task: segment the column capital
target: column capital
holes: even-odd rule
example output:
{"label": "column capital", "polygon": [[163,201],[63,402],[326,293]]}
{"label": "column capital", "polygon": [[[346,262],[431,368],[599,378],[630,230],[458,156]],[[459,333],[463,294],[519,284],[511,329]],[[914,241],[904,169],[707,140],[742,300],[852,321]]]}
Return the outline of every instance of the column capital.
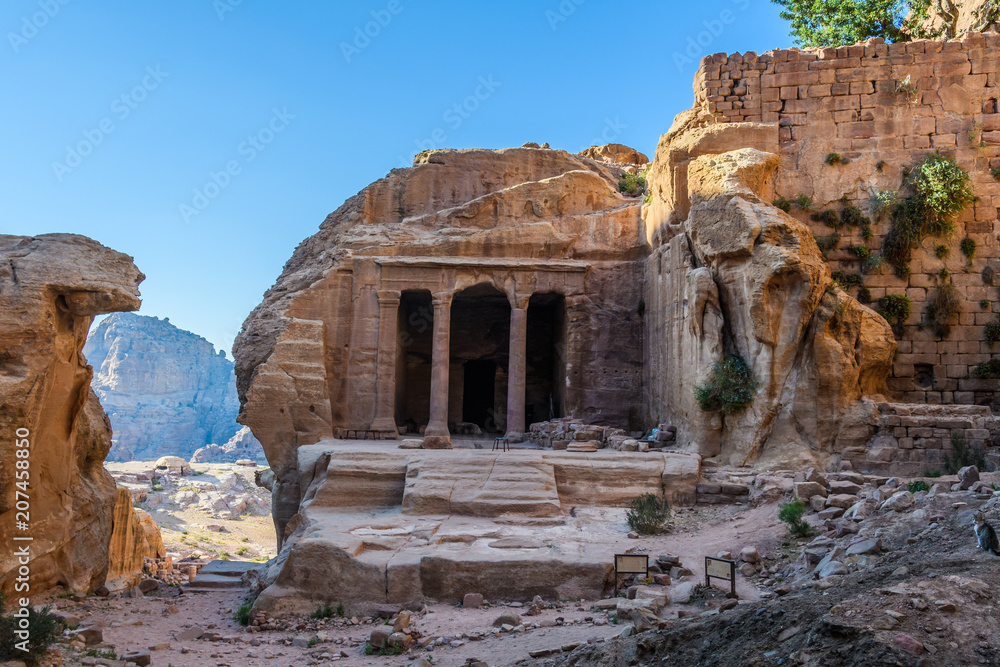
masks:
{"label": "column capital", "polygon": [[454,295],[454,292],[439,292],[432,295],[432,302],[435,307],[442,306],[450,306]]}
{"label": "column capital", "polygon": [[397,290],[378,290],[377,295],[380,305],[398,305],[401,297],[401,292]]}

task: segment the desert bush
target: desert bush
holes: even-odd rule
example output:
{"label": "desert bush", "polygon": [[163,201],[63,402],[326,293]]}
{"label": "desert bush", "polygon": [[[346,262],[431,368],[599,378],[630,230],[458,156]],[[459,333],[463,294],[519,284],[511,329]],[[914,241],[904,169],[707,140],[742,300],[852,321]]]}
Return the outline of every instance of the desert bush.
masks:
{"label": "desert bush", "polygon": [[825,159],[825,164],[832,166],[840,164],[844,161],[840,153],[832,152],[828,153]]}
{"label": "desert bush", "polygon": [[840,240],[840,236],[835,232],[828,235],[817,237],[814,238],[820,251],[824,253],[836,248]]}
{"label": "desert bush", "polygon": [[787,524],[790,533],[798,537],[807,537],[812,534],[813,528],[803,518],[806,509],[804,501],[800,498],[796,498],[790,501],[781,503],[779,507],[778,519]]}
{"label": "desert bush", "polygon": [[654,494],[646,493],[632,500],[629,508],[626,512],[626,521],[631,529],[641,534],[652,535],[659,533],[662,529],[663,525],[669,517],[669,504],[665,499],[661,499]]}
{"label": "desert bush", "polygon": [[778,196],[772,203],[775,207],[787,213],[790,213],[792,206],[792,202],[783,196]]}
{"label": "desert bush", "polygon": [[978,470],[985,472],[991,470],[991,466],[986,458],[983,448],[977,445],[968,445],[964,438],[957,436],[951,436],[951,442],[952,452],[944,457],[944,469],[947,474],[955,474],[962,468],[968,466],[976,466]]}
{"label": "desert bush", "polygon": [[862,285],[858,290],[856,297],[856,299],[859,303],[867,305],[871,302],[871,294],[870,289]]}
{"label": "desert bush", "polygon": [[870,226],[871,222],[869,218],[863,214],[860,208],[844,201],[844,206],[840,214],[841,222],[849,228]]}
{"label": "desert bush", "polygon": [[624,194],[633,195],[639,194],[644,192],[646,187],[646,172],[642,172],[634,174],[626,172],[621,173],[618,186],[620,191]]}
{"label": "desert bush", "polygon": [[975,255],[977,247],[976,241],[969,237],[964,237],[960,243],[960,251],[971,261]]}
{"label": "desert bush", "polygon": [[997,181],[1000,181],[1000,167],[997,168],[993,169],[992,168],[991,173],[992,177]]}
{"label": "desert bush", "polygon": [[992,359],[980,363],[976,365],[972,372],[973,376],[980,379],[995,379],[1000,377],[1000,358],[990,358]]}
{"label": "desert bush", "polygon": [[50,646],[60,637],[63,629],[63,622],[50,612],[50,607],[47,606],[37,612],[33,607],[28,607],[26,620],[29,630],[29,637],[27,641],[27,651],[23,651],[18,646],[20,639],[14,632],[19,629],[20,619],[4,613],[4,596],[0,592],[0,662],[19,660],[30,666],[38,664],[46,655]]}
{"label": "desert bush", "polygon": [[795,198],[794,203],[800,208],[804,210],[813,210],[813,202],[811,197],[807,195],[799,193]]}
{"label": "desert bush", "polygon": [[866,245],[856,245],[852,244],[848,246],[847,250],[860,260],[863,261],[867,260],[871,254],[871,249]]}
{"label": "desert bush", "polygon": [[251,598],[246,598],[241,604],[233,613],[233,618],[239,625],[248,626],[250,622],[251,611],[255,600]]}
{"label": "desert bush", "polygon": [[332,618],[335,613],[334,609],[331,604],[320,605],[311,615],[311,618],[316,620]]}
{"label": "desert bush", "polygon": [[[986,325],[984,329],[984,335],[986,342],[990,345],[992,345],[998,341],[1000,341],[1000,320],[993,320]],[[989,302],[987,302],[987,307],[989,306]]]}
{"label": "desert bush", "polygon": [[936,290],[933,297],[928,303],[926,312],[935,333],[939,337],[946,337],[950,332],[952,323],[962,310],[961,298],[958,291],[951,282],[940,285]]}
{"label": "desert bush", "polygon": [[882,251],[887,261],[895,267],[897,276],[906,277],[909,273],[909,263],[913,252],[927,236],[944,236],[954,231],[954,217],[973,201],[973,193],[969,174],[951,158],[939,153],[933,153],[908,175],[908,183],[915,194],[897,202],[892,209],[892,222],[883,242]]}
{"label": "desert bush", "polygon": [[726,414],[736,413],[744,409],[752,403],[756,394],[758,387],[751,370],[743,359],[737,356],[730,356],[714,365],[707,384],[695,388],[696,401],[701,409],[708,411],[720,411]]}
{"label": "desert bush", "polygon": [[819,212],[813,213],[810,217],[813,221],[820,222],[832,228],[836,229],[841,226],[840,218],[837,213],[837,212],[831,209],[827,209]]}
{"label": "desert bush", "polygon": [[907,483],[907,488],[909,492],[914,494],[920,491],[929,491],[929,486],[922,480],[915,480]]}
{"label": "desert bush", "polygon": [[911,300],[904,295],[896,294],[887,294],[878,300],[876,310],[893,328],[894,332],[900,332],[903,325],[910,316],[911,312]]}

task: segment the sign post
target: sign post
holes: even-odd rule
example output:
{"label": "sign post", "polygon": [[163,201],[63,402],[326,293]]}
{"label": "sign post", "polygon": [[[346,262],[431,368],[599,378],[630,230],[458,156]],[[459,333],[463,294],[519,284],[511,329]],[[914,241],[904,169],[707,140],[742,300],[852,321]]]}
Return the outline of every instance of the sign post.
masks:
{"label": "sign post", "polygon": [[648,555],[644,554],[615,554],[614,558],[615,574],[615,594],[617,597],[618,589],[618,579],[620,574],[642,574],[648,578]]}
{"label": "sign post", "polygon": [[730,597],[736,598],[735,578],[736,564],[734,560],[730,560],[706,556],[705,559],[705,583],[706,587],[711,585],[711,579],[714,578],[730,581]]}

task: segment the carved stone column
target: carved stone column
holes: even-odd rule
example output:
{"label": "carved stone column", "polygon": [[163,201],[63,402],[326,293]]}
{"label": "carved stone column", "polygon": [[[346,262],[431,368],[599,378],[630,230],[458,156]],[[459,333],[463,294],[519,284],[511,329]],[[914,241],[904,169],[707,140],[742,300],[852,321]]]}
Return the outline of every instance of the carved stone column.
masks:
{"label": "carved stone column", "polygon": [[512,442],[523,442],[525,427],[526,346],[527,339],[527,308],[516,307],[511,309],[510,320],[509,351],[509,368],[506,423],[507,429],[506,437]]}
{"label": "carved stone column", "polygon": [[370,429],[386,432],[392,432],[394,437],[398,437],[398,431],[395,419],[395,393],[398,309],[400,301],[400,291],[381,290],[377,292],[379,307],[379,321],[376,384],[376,413]]}
{"label": "carved stone column", "polygon": [[425,433],[425,446],[429,444],[443,446],[445,441],[450,442],[450,432],[448,428],[448,407],[450,360],[450,324],[452,293],[438,293],[433,295],[433,339],[429,421]]}

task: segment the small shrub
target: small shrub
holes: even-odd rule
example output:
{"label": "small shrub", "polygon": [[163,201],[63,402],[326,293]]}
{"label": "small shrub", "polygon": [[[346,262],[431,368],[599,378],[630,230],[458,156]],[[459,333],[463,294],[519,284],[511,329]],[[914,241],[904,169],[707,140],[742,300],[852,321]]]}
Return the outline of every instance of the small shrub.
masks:
{"label": "small shrub", "polygon": [[798,194],[795,199],[794,202],[798,207],[804,210],[812,210],[813,206],[812,198],[810,196],[803,194]]}
{"label": "small shrub", "polygon": [[875,167],[877,171],[882,172],[884,168],[887,164],[884,160],[880,160],[876,163]]}
{"label": "small shrub", "polygon": [[936,335],[943,338],[949,334],[952,322],[962,310],[961,302],[958,290],[949,282],[938,287],[935,291],[934,296],[929,302],[927,308],[927,314]]}
{"label": "small shrub", "polygon": [[911,101],[915,101],[919,92],[915,84],[911,80],[911,75],[908,74],[904,79],[897,81],[895,89],[895,94],[909,98]]}
{"label": "small shrub", "polygon": [[775,207],[787,213],[790,213],[792,205],[792,202],[786,198],[782,196],[778,196],[772,203]]}
{"label": "small shrub", "polygon": [[366,642],[363,653],[367,656],[377,655],[380,656],[395,656],[399,655],[404,651],[403,647],[392,647],[385,645],[377,649],[372,646],[370,642]]}
{"label": "small shrub", "polygon": [[843,289],[846,291],[852,288],[861,286],[863,281],[862,277],[858,274],[848,274],[841,271],[837,271],[832,274],[833,280]]}
{"label": "small shrub", "polygon": [[921,491],[929,491],[929,486],[922,480],[918,480],[914,481],[907,482],[907,487],[910,493],[914,494]]}
{"label": "small shrub", "polygon": [[996,181],[1000,181],[1000,167],[994,169],[990,171],[991,175]]}
{"label": "small shrub", "polygon": [[721,411],[726,414],[736,413],[744,409],[752,403],[758,389],[758,385],[745,361],[737,356],[730,356],[714,365],[707,384],[695,388],[696,401],[701,409],[707,411]]}
{"label": "small shrub", "polygon": [[791,534],[798,537],[808,537],[813,533],[813,529],[803,518],[806,509],[804,501],[800,498],[796,498],[788,502],[780,503],[778,517],[782,522],[786,523]]}
{"label": "small shrub", "polygon": [[238,548],[237,548],[235,552],[237,555],[242,556],[246,555],[249,551],[247,547],[243,546],[242,546]]}
{"label": "small shrub", "polygon": [[946,267],[942,267],[942,268],[938,270],[937,275],[938,279],[942,281],[946,280],[950,274],[950,273]]}
{"label": "small shrub", "polygon": [[856,297],[856,299],[859,303],[867,305],[867,304],[871,303],[871,294],[870,289],[862,285],[858,290]]}
{"label": "small shrub", "polygon": [[852,204],[845,203],[840,215],[842,223],[850,229],[860,226],[868,226],[871,222],[869,218],[863,214],[860,208]]}
{"label": "small shrub", "polygon": [[626,172],[621,173],[618,186],[621,193],[633,196],[644,192],[646,185],[646,172],[642,172],[634,174]]}
{"label": "small shrub", "polygon": [[822,223],[832,228],[836,229],[841,226],[839,217],[836,211],[831,209],[827,209],[820,212],[815,213],[810,216],[812,220]]}
{"label": "small shrub", "polygon": [[871,251],[869,247],[865,245],[857,245],[851,244],[847,249],[860,260],[867,260],[871,253]]}
{"label": "small shrub", "polygon": [[840,240],[840,236],[835,232],[828,235],[815,238],[817,245],[822,253],[825,253],[836,248]]}
{"label": "small shrub", "polygon": [[964,439],[958,436],[952,436],[951,440],[952,452],[945,456],[944,465],[947,474],[955,474],[963,467],[974,465],[981,471],[989,471],[991,468],[983,450],[979,445],[969,446]]}
{"label": "small shrub", "polygon": [[968,237],[964,237],[960,243],[960,252],[971,261],[975,255],[977,246],[976,241]]}
{"label": "small shrub", "polygon": [[872,251],[867,258],[862,262],[861,269],[861,273],[866,275],[874,273],[880,269],[882,264],[882,259],[880,255]]}
{"label": "small shrub", "polygon": [[842,158],[841,154],[835,152],[831,152],[826,156],[825,161],[826,164],[832,166],[837,165],[842,163]]}
{"label": "small shrub", "polygon": [[979,303],[980,308],[985,311],[989,309],[991,305],[991,302],[987,299],[982,299]]}
{"label": "small shrub", "polygon": [[862,240],[866,243],[870,241],[873,237],[873,233],[870,224],[862,226],[860,232],[860,236]]}
{"label": "small shrub", "polygon": [[254,602],[255,601],[247,597],[233,613],[233,619],[240,625],[245,626],[249,626],[251,612]]}
{"label": "small shrub", "polygon": [[943,259],[947,257],[950,252],[950,248],[946,245],[940,244],[935,247],[935,256],[939,259]]}
{"label": "small shrub", "polygon": [[338,604],[338,606],[336,610],[337,616],[342,618],[345,617],[346,613],[344,605],[341,603],[342,604]]}
{"label": "small shrub", "polygon": [[218,558],[221,560],[229,560],[231,556],[230,556],[229,552],[225,551],[223,551],[218,554]]}
{"label": "small shrub", "polygon": [[86,653],[87,656],[92,657],[109,660],[117,660],[118,656],[114,649],[102,649],[94,648],[88,650]]}
{"label": "small shrub", "polygon": [[980,363],[975,366],[972,372],[973,376],[980,379],[993,379],[1000,378],[1000,358],[990,358],[992,359]]}
{"label": "small shrub", "polygon": [[924,476],[930,478],[938,478],[942,476],[942,472],[939,470],[924,470]]}
{"label": "small shrub", "polygon": [[[1000,319],[989,322],[984,329],[984,336],[987,343],[991,346],[1000,340]],[[987,308],[990,303],[986,300]]]}
{"label": "small shrub", "polygon": [[311,618],[316,620],[332,618],[335,612],[331,604],[326,604],[319,607],[311,614]]}
{"label": "small shrub", "polygon": [[889,190],[883,191],[876,191],[871,201],[870,206],[872,214],[877,218],[881,218],[885,214],[892,211],[895,207],[899,199],[899,191]]}
{"label": "small shrub", "polygon": [[660,533],[669,515],[669,504],[665,499],[661,499],[654,494],[646,493],[632,500],[629,508],[626,512],[626,521],[631,529],[641,534],[648,535],[654,535]]}
{"label": "small shrub", "polygon": [[62,621],[56,616],[50,613],[50,607],[46,606],[38,612],[31,605],[27,609],[27,621],[29,632],[26,647],[28,651],[22,651],[18,644],[21,640],[15,634],[15,630],[19,629],[19,621],[24,619],[17,619],[4,613],[4,596],[0,592],[0,662],[19,660],[30,666],[38,664],[46,655],[50,646],[58,640],[64,627]]}
{"label": "small shrub", "polygon": [[887,294],[880,298],[878,302],[877,312],[891,324],[894,328],[902,325],[909,319],[911,312],[911,300],[904,295],[894,294]]}

